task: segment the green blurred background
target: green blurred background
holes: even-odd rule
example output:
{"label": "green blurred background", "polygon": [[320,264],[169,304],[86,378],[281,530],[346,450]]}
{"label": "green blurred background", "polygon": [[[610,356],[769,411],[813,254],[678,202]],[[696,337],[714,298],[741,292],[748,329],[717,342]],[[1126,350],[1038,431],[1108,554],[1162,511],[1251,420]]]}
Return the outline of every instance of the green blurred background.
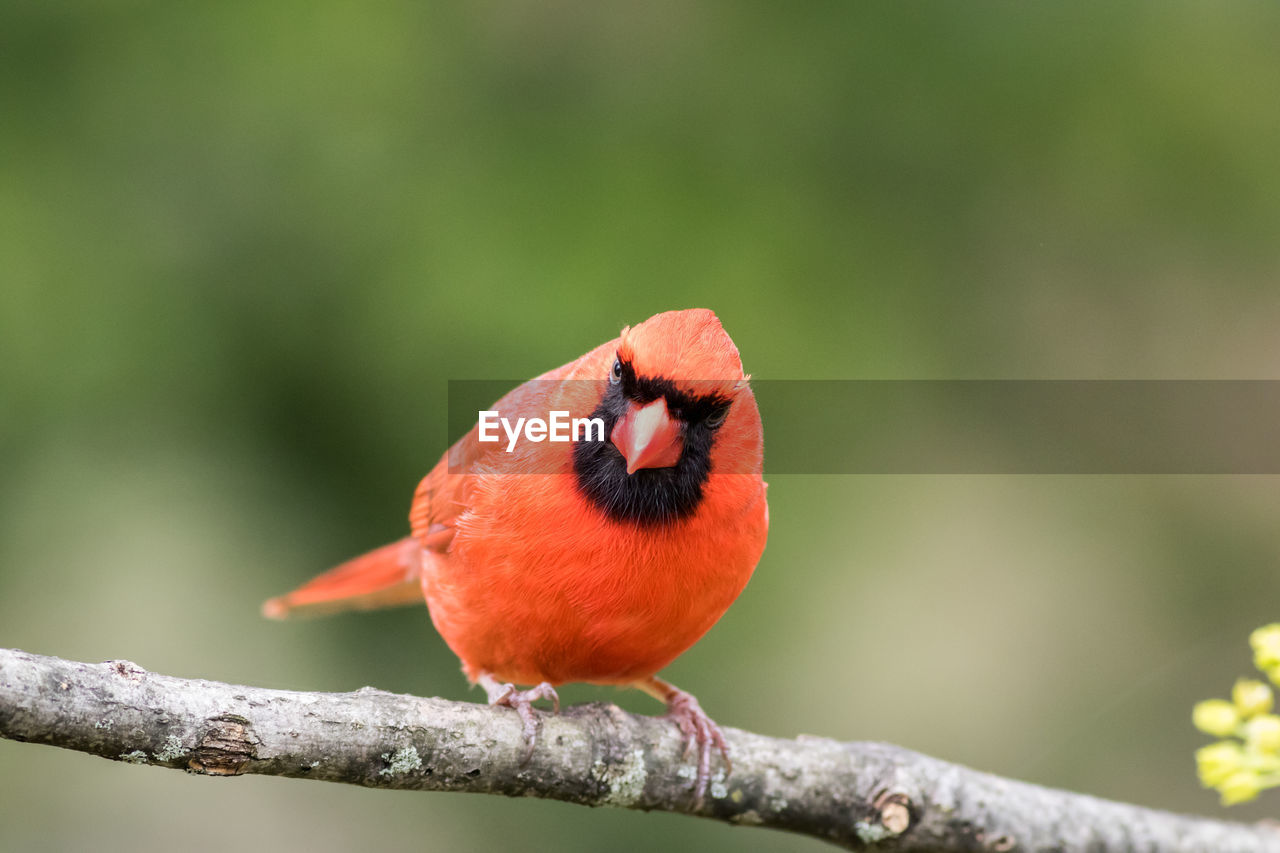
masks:
{"label": "green blurred background", "polygon": [[[301,690],[380,689],[476,700],[421,609],[284,624],[259,619],[258,602],[357,552],[403,535],[416,481],[444,451],[447,380],[529,376],[571,359],[659,309],[715,308],[757,378],[1268,378],[1280,373],[1280,7],[1268,3],[858,4],[491,2],[461,4],[9,2],[0,6],[0,645],[85,660],[127,658],[160,672]],[[1189,708],[1249,671],[1247,631],[1279,616],[1277,481],[1262,477],[772,477],[770,545],[753,581],[719,626],[667,672],[724,724],[775,734],[886,740],[989,771],[1161,807],[1219,813],[1194,779]],[[487,797],[383,792],[286,780],[200,778],[0,741],[0,848],[130,850],[253,847],[586,850],[718,849],[821,850],[812,840],[680,818]],[[767,443],[842,441],[841,429],[816,410],[804,433],[767,432]],[[568,700],[614,698],[638,712],[658,710],[647,698],[571,687]],[[1230,814],[1249,819],[1276,812],[1273,799]]]}

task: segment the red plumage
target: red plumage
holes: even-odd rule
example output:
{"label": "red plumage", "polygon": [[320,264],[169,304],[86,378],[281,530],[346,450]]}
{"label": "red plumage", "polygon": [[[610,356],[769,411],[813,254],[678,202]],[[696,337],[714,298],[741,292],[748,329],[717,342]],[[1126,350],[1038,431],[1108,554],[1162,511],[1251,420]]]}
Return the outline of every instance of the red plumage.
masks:
{"label": "red plumage", "polygon": [[[711,311],[696,309],[659,314],[577,359],[515,389],[491,407],[500,413],[568,411],[572,418],[604,414],[612,421],[611,442],[589,455],[570,444],[532,443],[480,442],[478,426],[460,439],[420,483],[410,511],[412,536],[338,567],[263,607],[269,616],[281,617],[295,611],[374,607],[407,602],[419,585],[437,630],[461,660],[468,679],[485,685],[492,701],[515,706],[525,720],[531,748],[535,731],[528,703],[539,696],[554,698],[552,686],[570,681],[636,686],[663,700],[699,752],[698,797],[706,790],[711,748],[726,750],[718,730],[691,697],[656,678],[656,673],[698,640],[721,616],[747,583],[766,543],[768,515],[762,471],[762,426],[736,347]],[[521,692],[496,681],[541,685],[541,690]]]}

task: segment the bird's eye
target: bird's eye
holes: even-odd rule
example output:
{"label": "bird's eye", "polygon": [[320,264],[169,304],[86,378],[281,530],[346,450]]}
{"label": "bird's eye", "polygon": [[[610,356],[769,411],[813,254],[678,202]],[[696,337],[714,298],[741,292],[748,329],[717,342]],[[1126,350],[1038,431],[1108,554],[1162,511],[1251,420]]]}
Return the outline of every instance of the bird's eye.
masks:
{"label": "bird's eye", "polygon": [[704,422],[710,429],[715,429],[721,426],[725,422],[729,408],[728,406],[724,406],[716,410],[706,417]]}
{"label": "bird's eye", "polygon": [[620,383],[622,378],[622,364],[620,359],[615,358],[610,375],[610,380],[611,384],[616,385]]}

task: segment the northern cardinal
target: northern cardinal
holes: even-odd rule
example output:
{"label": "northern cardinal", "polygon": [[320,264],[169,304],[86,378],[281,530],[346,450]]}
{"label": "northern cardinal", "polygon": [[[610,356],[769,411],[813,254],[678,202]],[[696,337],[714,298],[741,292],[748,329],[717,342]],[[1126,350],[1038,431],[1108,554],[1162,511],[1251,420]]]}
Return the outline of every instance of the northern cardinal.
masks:
{"label": "northern cardinal", "polygon": [[366,609],[425,600],[436,629],[459,658],[468,681],[483,686],[491,704],[511,706],[522,718],[528,758],[539,731],[531,703],[544,698],[560,708],[554,685],[579,682],[636,687],[664,702],[685,737],[686,753],[697,747],[695,802],[701,803],[709,782],[713,750],[730,757],[723,735],[692,695],[657,677],[659,671],[698,640],[722,615],[748,582],[766,544],[768,513],[762,470],[762,424],[736,347],[711,310],[695,309],[660,313],[588,353],[511,391],[492,407],[497,414],[560,411],[603,419],[605,433],[566,443],[482,441],[479,425],[457,442],[417,487],[410,514],[412,536],[356,558],[263,605],[264,615],[278,619],[297,612]]}

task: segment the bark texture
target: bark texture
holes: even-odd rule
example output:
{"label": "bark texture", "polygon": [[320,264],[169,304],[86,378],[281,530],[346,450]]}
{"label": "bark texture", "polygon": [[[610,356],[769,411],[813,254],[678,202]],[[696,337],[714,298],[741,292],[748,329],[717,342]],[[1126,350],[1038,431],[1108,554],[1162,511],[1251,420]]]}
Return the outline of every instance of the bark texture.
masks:
{"label": "bark texture", "polygon": [[73,749],[115,760],[221,776],[263,774],[400,789],[460,791],[550,798],[587,805],[681,812],[743,825],[771,827],[811,835],[854,850],[939,851],[1276,851],[1280,853],[1280,830],[1162,812],[1000,778],[882,743],[842,743],[810,736],[788,741],[726,728],[735,768],[727,779],[719,768],[702,809],[693,808],[693,765],[682,756],[680,735],[668,720],[629,714],[608,703],[575,706],[557,715],[541,714],[541,738],[530,760],[524,764],[521,722],[512,709],[393,694],[368,688],[343,694],[289,692],[152,674],[125,660],[91,665],[0,648],[0,737]]}

